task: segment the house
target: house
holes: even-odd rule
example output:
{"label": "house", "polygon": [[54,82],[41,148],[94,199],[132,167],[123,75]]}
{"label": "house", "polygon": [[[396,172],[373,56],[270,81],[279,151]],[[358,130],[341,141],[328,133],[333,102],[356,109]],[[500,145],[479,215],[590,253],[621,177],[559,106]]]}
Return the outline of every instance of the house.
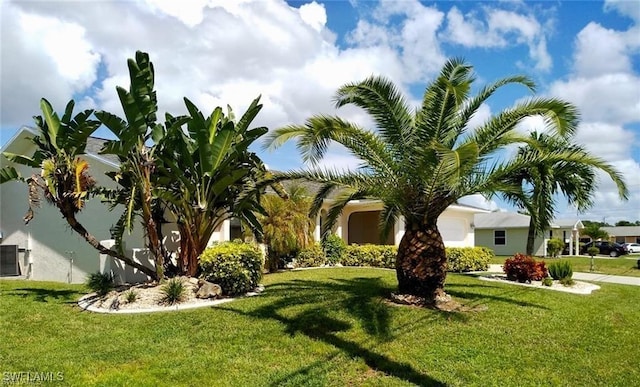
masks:
{"label": "house", "polygon": [[[74,283],[84,282],[87,275],[96,272],[114,272],[120,281],[133,282],[147,279],[143,274],[122,265],[120,261],[99,255],[88,243],[69,228],[55,207],[44,202],[28,225],[24,224],[23,217],[28,207],[28,193],[26,185],[20,182],[10,182],[0,185],[0,240],[1,246],[0,275],[18,275],[29,279],[59,281]],[[333,230],[349,244],[399,244],[404,232],[404,222],[400,220],[391,235],[384,241],[379,238],[378,217],[383,204],[376,200],[357,200],[348,203]],[[474,245],[473,215],[489,211],[469,206],[456,204],[449,207],[437,221],[446,246],[457,247]],[[110,228],[116,223],[121,210],[109,211],[107,206],[94,197],[78,215],[78,220],[99,240],[107,247],[113,247]],[[84,158],[90,163],[90,172],[100,186],[112,186],[116,184],[104,174],[118,169],[118,159],[98,154],[105,140],[96,138],[89,138]],[[4,145],[0,151],[31,155],[36,147],[29,139],[38,134],[32,129],[24,126]],[[152,259],[145,248],[141,230],[135,230],[132,235],[124,236],[125,254],[146,265],[152,265]],[[212,237],[210,242],[232,240],[242,236],[239,221],[233,219],[225,221]],[[165,237],[164,243],[170,248],[177,247],[175,225],[166,224],[163,230]],[[329,199],[317,218],[314,234],[316,240],[320,240],[320,230],[330,204]],[[39,172],[21,165],[14,165],[24,177]],[[5,158],[0,156],[0,168],[11,163]]]}
{"label": "house", "polygon": [[[526,253],[530,216],[521,214],[508,212],[490,212],[492,213],[477,214],[474,219],[475,233],[475,245],[487,247],[493,249],[496,255],[512,255],[516,253]],[[546,243],[550,238],[559,238],[569,245],[569,250],[577,255],[579,248],[580,230],[585,228],[579,219],[558,219],[553,221],[550,228],[535,238],[533,254],[537,256],[547,256]]]}
{"label": "house", "polygon": [[640,226],[617,226],[613,227],[602,227],[601,229],[609,234],[610,240],[619,243],[640,243]]}
{"label": "house", "polygon": [[[383,206],[380,200],[354,200],[347,204],[339,218],[333,231],[338,235],[348,244],[370,244],[399,245],[404,233],[404,222],[402,218],[398,220],[392,233],[384,240],[380,240],[379,217]],[[461,204],[455,204],[448,207],[439,218],[437,224],[446,247],[474,247],[474,231],[473,227],[474,215],[480,213],[488,213],[488,210]],[[329,200],[321,211],[316,224],[315,235],[317,241],[320,237],[320,230],[330,204]]]}

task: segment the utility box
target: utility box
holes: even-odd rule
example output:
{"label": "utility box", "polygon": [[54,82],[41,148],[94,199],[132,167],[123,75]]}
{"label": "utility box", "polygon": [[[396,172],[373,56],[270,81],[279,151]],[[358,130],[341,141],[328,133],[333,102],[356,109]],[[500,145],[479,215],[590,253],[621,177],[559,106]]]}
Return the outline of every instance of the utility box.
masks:
{"label": "utility box", "polygon": [[0,276],[16,276],[20,275],[20,271],[18,259],[19,259],[19,249],[18,245],[0,245]]}

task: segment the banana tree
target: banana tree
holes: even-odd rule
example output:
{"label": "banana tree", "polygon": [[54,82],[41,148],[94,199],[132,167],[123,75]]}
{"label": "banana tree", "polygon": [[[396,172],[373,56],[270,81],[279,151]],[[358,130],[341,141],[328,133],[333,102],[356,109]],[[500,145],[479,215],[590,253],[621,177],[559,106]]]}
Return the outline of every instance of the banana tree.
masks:
{"label": "banana tree", "polygon": [[180,235],[178,266],[180,272],[192,276],[198,272],[198,258],[209,242],[214,231],[227,219],[235,217],[249,225],[258,236],[262,230],[254,214],[261,211],[260,198],[268,172],[260,159],[248,147],[268,131],[265,127],[250,128],[250,124],[262,108],[257,97],[250,105],[247,110],[237,122],[231,109],[225,115],[219,106],[207,118],[188,98],[183,99],[189,114],[186,132],[175,126],[168,129],[165,136],[158,144],[157,155],[160,161],[158,165],[161,180],[159,195],[166,203],[176,219]]}
{"label": "banana tree", "polygon": [[120,171],[109,175],[120,184],[120,189],[109,197],[117,199],[114,204],[122,204],[127,208],[117,223],[117,245],[121,249],[122,234],[124,230],[133,228],[133,220],[136,215],[141,218],[147,246],[154,258],[155,264],[155,278],[162,279],[164,275],[164,270],[167,252],[163,249],[161,223],[162,216],[161,205],[155,193],[157,181],[157,172],[156,145],[146,146],[151,141],[157,144],[167,132],[165,125],[171,130],[176,130],[187,121],[186,117],[175,118],[168,115],[166,125],[157,122],[156,113],[158,109],[156,94],[154,87],[154,69],[147,53],[137,51],[134,59],[127,60],[130,76],[130,86],[129,91],[121,87],[116,88],[125,116],[126,120],[106,111],[95,112],[97,119],[115,134],[118,139],[106,142],[102,153],[116,155],[120,161]]}
{"label": "banana tree", "polygon": [[23,220],[28,224],[34,216],[34,208],[41,204],[41,192],[45,200],[56,206],[71,228],[102,254],[107,254],[149,275],[153,274],[153,271],[125,256],[102,245],[75,217],[84,207],[95,187],[95,181],[89,173],[89,163],[79,156],[84,154],[88,137],[100,126],[100,122],[88,118],[93,114],[93,110],[86,110],[73,116],[74,101],[72,100],[67,104],[63,116],[59,117],[47,100],[42,98],[40,105],[43,115],[34,117],[38,134],[30,140],[37,146],[32,156],[8,153],[2,153],[6,158],[15,163],[38,169],[42,172],[25,178],[11,165],[0,170],[0,183],[15,180],[26,182],[29,188],[29,209]]}

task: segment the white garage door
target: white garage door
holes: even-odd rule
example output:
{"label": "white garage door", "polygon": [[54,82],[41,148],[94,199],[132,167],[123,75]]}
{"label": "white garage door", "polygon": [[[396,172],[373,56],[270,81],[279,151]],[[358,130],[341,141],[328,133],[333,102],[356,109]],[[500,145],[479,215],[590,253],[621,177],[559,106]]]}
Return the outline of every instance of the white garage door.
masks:
{"label": "white garage door", "polygon": [[440,218],[438,221],[438,227],[444,241],[445,245],[450,247],[457,246],[463,246],[464,244],[467,233],[467,225],[465,220],[460,218]]}

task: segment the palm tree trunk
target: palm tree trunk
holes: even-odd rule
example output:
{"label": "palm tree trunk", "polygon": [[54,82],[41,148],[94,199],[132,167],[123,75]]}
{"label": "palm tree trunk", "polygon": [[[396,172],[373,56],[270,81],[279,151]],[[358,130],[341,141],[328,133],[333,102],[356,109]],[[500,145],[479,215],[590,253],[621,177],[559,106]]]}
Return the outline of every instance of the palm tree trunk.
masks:
{"label": "palm tree trunk", "polygon": [[443,288],[446,276],[446,256],[445,247],[437,226],[433,224],[420,227],[408,227],[399,245],[396,263],[396,269],[399,286],[399,293],[423,298],[426,303],[434,305],[439,302],[448,300]]}
{"label": "palm tree trunk", "polygon": [[108,255],[112,257],[120,260],[127,265],[139,270],[154,280],[158,280],[155,270],[136,262],[132,259],[120,254],[113,250],[107,248],[100,243],[93,235],[88,232],[82,224],[78,222],[74,215],[69,214],[65,214],[65,219],[73,230],[85,239],[88,243],[102,254]]}
{"label": "palm tree trunk", "polygon": [[526,254],[532,257],[533,253],[536,234],[533,217],[530,217],[527,240],[526,250]]}

